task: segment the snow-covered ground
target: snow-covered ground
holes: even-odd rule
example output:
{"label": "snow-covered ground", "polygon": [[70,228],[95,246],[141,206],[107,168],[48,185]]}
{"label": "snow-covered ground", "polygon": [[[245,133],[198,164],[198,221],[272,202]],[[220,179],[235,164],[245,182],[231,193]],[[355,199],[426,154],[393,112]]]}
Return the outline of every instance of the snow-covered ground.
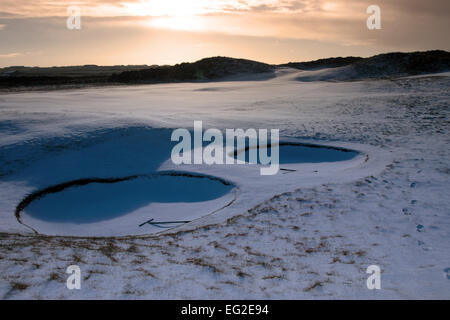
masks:
{"label": "snow-covered ground", "polygon": [[[5,299],[38,298],[367,298],[450,298],[450,252],[449,75],[445,74],[389,80],[350,82],[298,82],[301,72],[285,68],[275,78],[262,81],[238,81],[207,83],[171,84],[8,94],[0,96],[0,297]],[[153,235],[149,225],[136,228],[138,221],[143,222],[137,211],[123,215],[123,211],[135,209],[133,202],[116,209],[120,216],[94,223],[68,226],[66,222],[50,223],[23,213],[21,225],[15,215],[16,206],[31,192],[57,184],[88,177],[123,177],[165,170],[178,170],[222,178],[234,184],[232,190],[216,192],[207,186],[197,202],[185,203],[186,196],[180,195],[177,201],[163,200],[146,209],[168,212],[177,218],[184,215],[193,222]],[[357,149],[361,154],[353,159],[334,163],[292,164],[281,166],[294,171],[281,171],[277,176],[260,176],[258,167],[245,165],[218,166],[175,166],[167,159],[171,149],[170,136],[173,128],[192,128],[194,120],[202,120],[205,128],[279,128],[282,139]],[[65,269],[72,264],[80,265],[82,275],[82,290],[67,290]],[[367,290],[368,265],[380,265],[382,290]],[[120,187],[116,193],[102,185],[102,197],[119,201]],[[141,234],[136,236],[102,238],[97,236]],[[91,237],[46,236],[50,234],[95,236]],[[51,198],[47,204],[34,208],[35,212],[52,205]],[[37,235],[26,225],[33,225],[41,234]],[[141,202],[140,195],[131,194]],[[80,199],[67,195],[65,199]]]}

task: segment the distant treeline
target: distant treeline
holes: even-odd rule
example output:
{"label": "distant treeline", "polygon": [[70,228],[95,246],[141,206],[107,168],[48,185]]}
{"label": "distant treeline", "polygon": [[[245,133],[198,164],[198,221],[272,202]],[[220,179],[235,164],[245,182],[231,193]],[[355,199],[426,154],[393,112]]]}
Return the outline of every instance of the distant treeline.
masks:
{"label": "distant treeline", "polygon": [[0,88],[28,87],[45,86],[56,86],[85,85],[106,84],[109,80],[109,76],[83,76],[79,77],[67,76],[6,76],[8,77],[2,76],[4,77],[0,77]]}
{"label": "distant treeline", "polygon": [[97,84],[105,84],[109,83],[112,74],[133,70],[140,70],[150,67],[146,65],[116,66],[108,66],[84,65],[82,66],[48,67],[36,67],[14,66],[0,69],[0,88],[30,87],[65,86],[75,86]]}

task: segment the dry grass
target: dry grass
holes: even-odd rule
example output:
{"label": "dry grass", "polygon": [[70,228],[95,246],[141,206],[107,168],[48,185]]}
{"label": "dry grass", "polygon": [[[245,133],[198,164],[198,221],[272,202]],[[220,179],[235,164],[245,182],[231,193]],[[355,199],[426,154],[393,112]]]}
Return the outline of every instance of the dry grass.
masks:
{"label": "dry grass", "polygon": [[186,258],[186,263],[188,263],[203,267],[207,268],[214,272],[215,273],[223,273],[223,271],[218,268],[214,265],[210,263],[209,263],[204,260],[200,258],[188,258],[187,260]]}
{"label": "dry grass", "polygon": [[150,277],[157,279],[156,275],[153,274],[153,273],[146,269],[142,268],[139,268],[135,270],[143,273],[147,276]]}
{"label": "dry grass", "polygon": [[285,279],[285,276],[281,275],[268,275],[270,276],[265,276],[261,279],[266,280],[273,279],[277,279],[282,280],[280,279]]}
{"label": "dry grass", "polygon": [[322,287],[324,283],[321,281],[315,281],[314,283],[307,287],[303,289],[304,292],[308,292],[318,287]]}
{"label": "dry grass", "polygon": [[21,290],[25,290],[31,285],[22,282],[18,282],[14,281],[10,283],[11,286],[13,290],[18,290],[23,291]]}
{"label": "dry grass", "polygon": [[52,281],[61,281],[63,280],[60,274],[55,272],[52,272],[49,277],[49,280]]}

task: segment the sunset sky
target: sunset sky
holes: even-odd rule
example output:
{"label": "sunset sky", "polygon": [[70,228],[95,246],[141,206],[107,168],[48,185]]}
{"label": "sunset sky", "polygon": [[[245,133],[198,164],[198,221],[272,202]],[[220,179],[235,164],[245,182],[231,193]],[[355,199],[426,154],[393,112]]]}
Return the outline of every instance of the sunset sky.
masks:
{"label": "sunset sky", "polygon": [[[450,0],[248,0],[82,0],[78,1],[34,0],[0,0],[0,66],[20,65],[41,66],[96,64],[101,65],[132,64],[171,64],[219,55],[246,58],[271,63],[312,60],[332,56],[366,56],[389,51],[409,51],[439,49],[450,50]],[[366,26],[367,7],[372,4],[380,5],[382,29],[369,31]],[[70,30],[66,28],[67,8],[72,5],[80,6],[82,13],[80,30]]]}

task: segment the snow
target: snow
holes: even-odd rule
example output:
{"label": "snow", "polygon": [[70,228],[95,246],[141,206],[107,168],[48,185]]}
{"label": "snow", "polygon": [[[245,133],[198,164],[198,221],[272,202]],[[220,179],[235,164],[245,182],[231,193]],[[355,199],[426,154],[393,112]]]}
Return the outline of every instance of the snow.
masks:
{"label": "snow", "polygon": [[[69,298],[341,298],[390,299],[407,298],[450,298],[450,283],[446,271],[450,266],[449,163],[449,81],[448,74],[364,82],[298,82],[302,72],[284,68],[275,78],[261,81],[171,84],[8,94],[0,96],[0,271],[0,296],[6,299]],[[194,120],[202,120],[205,128],[279,128],[282,140],[348,148],[361,152],[357,157],[340,162],[284,163],[280,168],[289,169],[274,176],[260,176],[259,165],[174,165],[167,157],[171,150],[170,137],[173,128],[192,128]],[[87,177],[123,177],[172,170],[222,178],[233,183],[232,190],[210,190],[195,202],[188,202],[182,194],[176,203],[168,199],[148,205],[149,197],[133,191],[142,190],[141,184],[151,188],[145,178],[113,185],[94,184],[49,195],[31,204],[22,217],[25,224],[32,225],[43,234],[89,236],[79,237],[35,235],[27,226],[18,223],[14,213],[16,205],[31,192],[53,185]],[[81,224],[35,218],[43,208],[68,203],[67,215],[86,210],[81,199],[95,194],[116,200],[107,212],[118,211],[116,217]],[[192,222],[166,231],[149,225],[137,227],[148,213],[158,211],[169,215],[170,220],[184,216]],[[82,289],[70,291],[65,287],[65,268],[78,263],[83,274]],[[381,290],[367,290],[365,268],[375,264],[382,269]],[[134,207],[140,200],[145,204],[138,208]],[[122,190],[129,193],[121,200]]]}

